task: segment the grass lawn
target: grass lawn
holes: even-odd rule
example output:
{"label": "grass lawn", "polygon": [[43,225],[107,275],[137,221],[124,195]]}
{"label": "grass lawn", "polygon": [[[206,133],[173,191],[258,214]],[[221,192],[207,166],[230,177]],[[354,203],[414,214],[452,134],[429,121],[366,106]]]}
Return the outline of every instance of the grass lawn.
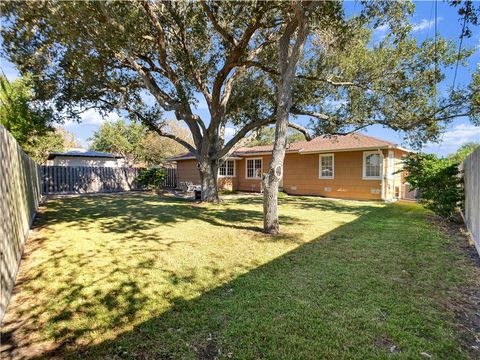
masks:
{"label": "grass lawn", "polygon": [[5,354],[21,357],[50,357],[167,359],[172,358],[298,359],[303,358],[348,359],[387,358],[406,359],[425,358],[462,359],[476,356],[462,345],[463,332],[450,304],[460,300],[462,287],[469,285],[475,269],[453,242],[459,240],[442,234],[431,222],[431,213],[414,204],[387,204],[291,197],[282,198],[280,210],[283,235],[275,237],[263,235],[259,230],[262,224],[262,198],[252,197],[230,200],[218,205],[200,204],[148,194],[133,194],[49,200],[28,243],[14,295],[5,320],[2,337]]}

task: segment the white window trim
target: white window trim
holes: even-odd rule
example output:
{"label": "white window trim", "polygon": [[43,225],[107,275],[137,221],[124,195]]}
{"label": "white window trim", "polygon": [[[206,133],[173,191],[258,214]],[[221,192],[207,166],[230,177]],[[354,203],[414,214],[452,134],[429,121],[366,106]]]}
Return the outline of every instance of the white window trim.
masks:
{"label": "white window trim", "polygon": [[[326,153],[324,154],[319,154],[319,179],[334,179],[335,171],[335,162],[334,153]],[[332,176],[322,176],[322,157],[329,157],[331,156],[332,158]]]}
{"label": "white window trim", "polygon": [[[236,176],[236,161],[234,160],[230,160],[228,159],[224,161],[225,165],[227,161],[232,161],[233,163],[233,175],[220,175],[220,166],[218,169],[218,178],[232,178]],[[227,167],[226,169],[226,174],[227,172]]]}
{"label": "white window trim", "polygon": [[261,172],[263,172],[263,158],[259,157],[255,158],[246,158],[245,161],[245,177],[246,179],[255,180],[261,180],[261,176],[262,178],[261,174],[260,177],[248,177],[248,161],[251,160],[255,162],[255,160],[260,160],[261,162]]}
{"label": "white window trim", "polygon": [[[383,178],[384,164],[383,166],[384,157],[382,152],[380,151],[365,151],[364,153],[363,151],[362,178],[364,180],[382,180]],[[372,154],[379,154],[380,156],[380,175],[378,176],[366,176],[366,157]]]}
{"label": "white window trim", "polygon": [[387,164],[388,171],[387,174],[387,179],[392,180],[394,180],[395,176],[395,155],[394,150],[390,150],[388,151]]}

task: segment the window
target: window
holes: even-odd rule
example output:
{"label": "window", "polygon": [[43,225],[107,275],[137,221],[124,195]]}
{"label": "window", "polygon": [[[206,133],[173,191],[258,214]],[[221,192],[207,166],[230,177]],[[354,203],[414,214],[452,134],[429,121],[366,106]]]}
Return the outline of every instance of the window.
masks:
{"label": "window", "polygon": [[363,157],[363,179],[381,179],[382,169],[382,164],[383,158],[380,152],[364,152]]}
{"label": "window", "polygon": [[261,179],[262,173],[262,159],[260,158],[256,158],[254,159],[247,159],[246,162],[246,178],[249,179]]}
{"label": "window", "polygon": [[326,179],[333,179],[334,177],[334,154],[321,154],[319,157],[319,178]]}
{"label": "window", "polygon": [[234,160],[225,160],[220,166],[218,170],[219,174],[219,177],[234,177],[235,173],[235,164]]}

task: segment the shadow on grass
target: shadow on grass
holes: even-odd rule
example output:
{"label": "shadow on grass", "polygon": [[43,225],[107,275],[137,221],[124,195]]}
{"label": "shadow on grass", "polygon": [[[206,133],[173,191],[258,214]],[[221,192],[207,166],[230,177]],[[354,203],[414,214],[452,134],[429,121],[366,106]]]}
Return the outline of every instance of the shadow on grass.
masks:
{"label": "shadow on grass", "polygon": [[[261,231],[260,227],[249,225],[254,222],[260,222],[264,219],[261,208],[254,209],[237,208],[233,205],[262,205],[262,199],[257,197],[232,199],[225,203],[212,207],[207,204],[199,204],[183,199],[151,195],[122,196],[114,195],[112,196],[102,196],[100,204],[99,197],[85,197],[64,199],[50,202],[47,209],[43,215],[45,223],[54,224],[65,222],[70,222],[74,226],[82,228],[100,224],[102,231],[124,233],[130,231],[137,231],[150,229],[154,225],[162,225],[173,226],[177,223],[192,220],[204,221],[212,225],[243,230]],[[299,197],[289,197],[278,200],[280,204],[288,205],[299,209],[329,211],[348,214],[361,215],[368,213],[376,207],[364,205],[360,206],[332,200],[318,199],[310,199]],[[284,225],[298,224],[300,219],[290,216],[284,216],[280,211],[280,222]]]}
{"label": "shadow on grass", "polygon": [[[439,304],[444,291],[455,284],[458,279],[451,256],[442,251],[443,243],[431,233],[421,216],[397,205],[384,208],[367,207],[358,219],[330,232],[193,299],[186,299],[170,293],[158,294],[160,300],[168,301],[170,309],[160,314],[148,314],[149,319],[137,325],[133,329],[101,343],[81,343],[83,333],[98,330],[89,328],[66,330],[56,335],[56,347],[39,357],[147,359],[194,358],[204,359],[225,358],[386,358],[392,351],[392,346],[401,358],[419,358],[422,351],[443,358],[459,358],[463,356],[450,324],[451,318]],[[112,329],[134,316],[144,305],[147,300],[135,278],[102,297],[100,301],[110,311],[117,311],[110,324]],[[197,275],[194,268],[189,274],[169,274],[168,278],[174,285],[197,282]],[[194,209],[186,209],[187,215],[172,214],[170,222],[181,221],[182,216],[207,220]],[[54,322],[73,316],[73,312],[66,312],[48,320]],[[76,310],[83,316],[88,316],[88,302]],[[219,219],[225,220],[233,215],[218,212]],[[224,269],[212,268],[213,275],[219,275]],[[332,211],[336,208],[334,203],[322,205]],[[148,268],[155,265],[146,261],[143,266]],[[79,294],[72,288],[70,295],[74,297]],[[104,217],[99,211],[97,219]]]}
{"label": "shadow on grass", "polygon": [[[262,221],[263,217],[261,210],[254,210],[230,208],[226,203],[211,207],[207,204],[199,204],[187,200],[168,197],[147,195],[125,196],[114,196],[103,196],[100,204],[99,197],[70,198],[51,201],[43,215],[45,223],[54,224],[69,222],[74,226],[82,228],[99,225],[104,232],[111,232],[124,233],[130,231],[148,230],[154,225],[174,226],[176,223],[193,220],[199,220],[215,226],[226,227],[241,230],[250,230],[261,231],[261,228],[249,225],[253,222]],[[298,223],[299,219],[288,216],[280,216],[281,222],[286,225]],[[237,200],[227,204],[256,204],[257,201]],[[156,236],[144,239],[155,239]]]}

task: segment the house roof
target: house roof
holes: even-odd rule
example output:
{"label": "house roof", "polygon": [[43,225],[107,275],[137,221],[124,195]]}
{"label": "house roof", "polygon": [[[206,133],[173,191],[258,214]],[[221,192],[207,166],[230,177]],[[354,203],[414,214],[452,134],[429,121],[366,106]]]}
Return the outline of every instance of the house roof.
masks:
{"label": "house roof", "polygon": [[50,152],[47,159],[49,160],[53,159],[58,156],[77,157],[91,157],[114,158],[123,158],[123,156],[115,154],[103,152],[95,151],[91,151],[84,149],[74,149],[64,152]]}
{"label": "house roof", "polygon": [[[307,153],[328,152],[333,152],[365,149],[398,148],[397,144],[359,133],[352,133],[347,135],[327,136],[320,136],[308,141],[294,142],[287,145],[287,152]],[[273,149],[273,145],[261,145],[263,146],[245,147],[237,149],[232,156],[244,156],[267,153],[271,153]],[[192,153],[185,153],[170,160],[183,160],[195,158]],[[407,151],[409,150],[399,148]]]}

